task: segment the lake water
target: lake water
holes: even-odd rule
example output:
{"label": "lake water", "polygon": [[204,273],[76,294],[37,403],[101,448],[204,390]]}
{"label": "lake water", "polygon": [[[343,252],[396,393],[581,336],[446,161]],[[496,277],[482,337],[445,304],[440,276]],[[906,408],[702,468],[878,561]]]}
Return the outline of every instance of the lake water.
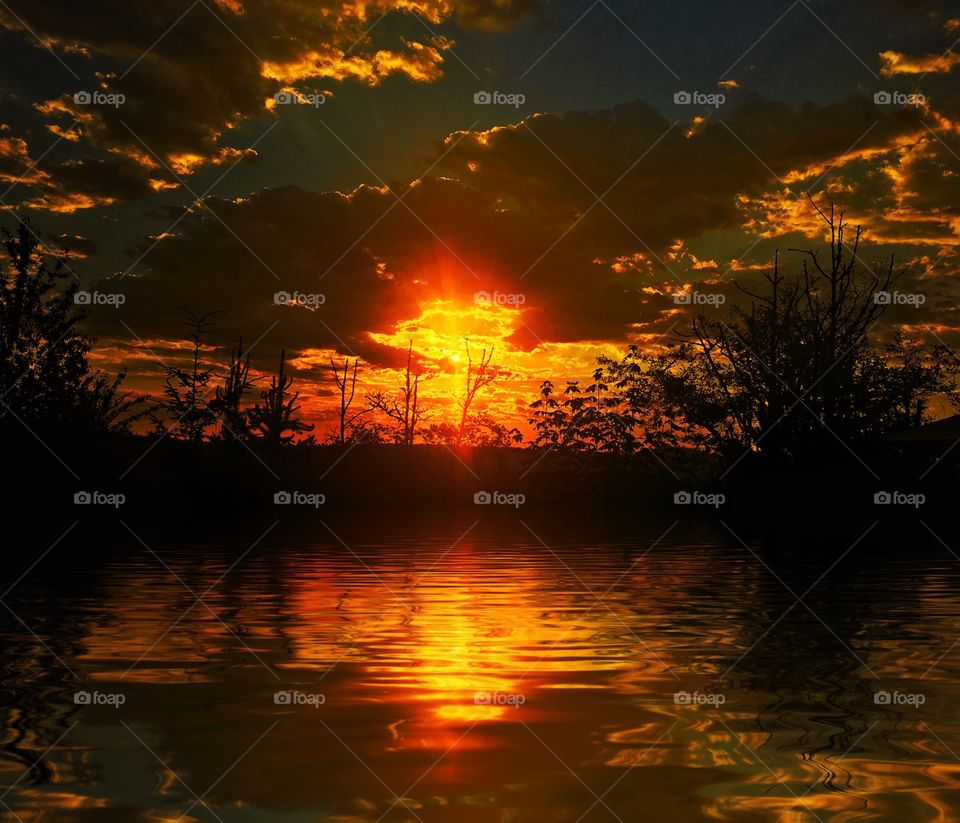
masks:
{"label": "lake water", "polygon": [[895,535],[883,524],[855,523],[826,538],[756,535],[715,522],[676,524],[668,512],[627,527],[587,516],[573,525],[533,513],[495,522],[449,517],[416,528],[359,517],[336,524],[277,525],[253,546],[273,518],[215,539],[164,535],[144,519],[78,525],[44,556],[63,528],[42,523],[8,555],[3,640],[2,818],[23,821],[456,821],[854,821],[960,820],[960,588],[960,560],[919,522]]}

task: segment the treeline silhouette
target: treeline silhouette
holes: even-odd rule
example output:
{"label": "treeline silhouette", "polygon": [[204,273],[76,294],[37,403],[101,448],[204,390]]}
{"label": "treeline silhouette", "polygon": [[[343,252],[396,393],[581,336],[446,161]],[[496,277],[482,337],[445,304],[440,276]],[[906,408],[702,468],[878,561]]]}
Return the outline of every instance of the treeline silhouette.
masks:
{"label": "treeline silhouette", "polygon": [[[725,315],[699,313],[654,351],[631,345],[620,358],[599,357],[590,382],[545,380],[528,411],[529,437],[476,408],[484,390],[505,374],[485,347],[478,357],[466,341],[466,368],[456,421],[433,422],[421,389],[437,373],[417,357],[411,340],[398,389],[363,391],[360,358],[328,359],[335,423],[324,435],[302,419],[300,396],[282,350],[275,375],[255,377],[242,338],[224,365],[210,361],[208,343],[219,313],[183,313],[192,355],[186,364],[166,365],[162,394],[152,397],[123,390],[126,368],[113,375],[91,368],[87,357],[95,341],[79,328],[87,312],[75,299],[79,287],[64,258],[50,252],[28,221],[2,234],[6,255],[0,295],[0,427],[6,446],[22,446],[24,427],[43,444],[90,442],[132,454],[131,441],[189,443],[191,460],[207,445],[206,460],[226,460],[224,446],[286,455],[284,462],[308,464],[313,458],[289,456],[324,447],[417,447],[421,460],[429,460],[425,446],[437,446],[471,471],[474,450],[525,451],[529,457],[500,459],[525,478],[541,460],[540,481],[558,483],[557,474],[612,478],[644,475],[646,483],[718,478],[736,466],[740,476],[762,476],[834,465],[843,450],[886,461],[894,450],[884,440],[891,432],[918,427],[958,399],[959,360],[946,345],[925,345],[892,326],[883,336],[877,326],[903,273],[893,263],[867,265],[861,260],[861,227],[851,233],[842,214],[817,208],[830,234],[829,251],[794,250],[803,260],[794,274],[784,274],[778,257],[757,288],[736,284],[740,297]],[[634,487],[624,479],[618,493]]]}

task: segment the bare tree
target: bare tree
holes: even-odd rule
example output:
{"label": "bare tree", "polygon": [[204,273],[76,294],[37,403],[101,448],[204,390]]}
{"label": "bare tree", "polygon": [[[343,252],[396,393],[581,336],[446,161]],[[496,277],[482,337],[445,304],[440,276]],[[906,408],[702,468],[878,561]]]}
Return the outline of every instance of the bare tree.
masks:
{"label": "bare tree", "polygon": [[338,441],[341,445],[345,444],[348,429],[361,417],[373,410],[367,407],[351,415],[350,411],[355,395],[359,359],[354,359],[352,373],[350,367],[349,358],[344,358],[342,367],[335,363],[331,355],[330,360],[330,367],[340,395],[339,418],[339,430]]}
{"label": "bare tree", "polygon": [[414,361],[411,339],[408,349],[408,356],[406,365],[404,385],[398,398],[389,398],[381,390],[367,396],[368,411],[379,411],[397,424],[397,440],[406,445],[412,445],[415,439],[419,424],[424,414],[420,403],[419,384],[430,377],[422,372]]}
{"label": "bare tree", "polygon": [[461,417],[457,433],[456,444],[459,448],[462,444],[467,430],[469,410],[478,393],[497,378],[497,368],[491,365],[495,347],[490,347],[489,355],[485,346],[482,352],[479,362],[475,365],[470,351],[469,338],[465,342],[467,359],[466,388],[461,404]]}

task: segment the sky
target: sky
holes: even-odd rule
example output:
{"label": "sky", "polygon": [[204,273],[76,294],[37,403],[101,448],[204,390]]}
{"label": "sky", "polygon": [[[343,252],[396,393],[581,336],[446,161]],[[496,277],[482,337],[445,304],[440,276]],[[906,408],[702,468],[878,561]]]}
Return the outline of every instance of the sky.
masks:
{"label": "sky", "polygon": [[69,250],[69,265],[95,303],[85,327],[97,340],[93,363],[112,372],[126,365],[131,388],[158,392],[165,364],[185,356],[183,309],[218,313],[205,356],[221,362],[242,335],[257,371],[270,372],[284,348],[307,414],[325,426],[332,412],[329,358],[360,357],[362,392],[396,387],[410,341],[429,373],[430,423],[454,418],[464,376],[466,339],[474,354],[491,347],[502,374],[477,405],[516,425],[543,380],[589,379],[596,355],[664,344],[696,308],[675,301],[679,291],[730,301],[780,254],[783,269],[800,266],[795,250],[822,247],[824,228],[807,195],[826,208],[833,203],[866,230],[860,255],[868,261],[893,259],[906,271],[898,289],[923,298],[892,306],[887,318],[917,337],[958,346],[956,239],[960,231],[960,4],[922,0],[628,3],[618,0],[386,0],[331,2],[296,0],[106,0],[95,7],[62,0],[0,0],[0,224],[27,216],[51,248]]}

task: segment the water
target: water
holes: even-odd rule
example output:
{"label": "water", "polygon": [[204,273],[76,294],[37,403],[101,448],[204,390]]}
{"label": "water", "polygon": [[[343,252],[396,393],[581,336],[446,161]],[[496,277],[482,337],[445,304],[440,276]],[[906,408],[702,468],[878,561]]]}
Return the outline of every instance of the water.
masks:
{"label": "water", "polygon": [[827,539],[753,537],[717,523],[673,525],[669,517],[628,527],[588,521],[573,527],[532,516],[499,523],[448,519],[412,530],[394,523],[277,526],[251,549],[269,519],[228,538],[171,537],[144,523],[81,524],[31,568],[61,531],[44,523],[10,555],[3,636],[2,818],[25,821],[463,821],[923,821],[960,819],[960,715],[955,698],[960,677],[960,561],[919,524],[900,539],[877,527],[851,549],[869,521]]}

